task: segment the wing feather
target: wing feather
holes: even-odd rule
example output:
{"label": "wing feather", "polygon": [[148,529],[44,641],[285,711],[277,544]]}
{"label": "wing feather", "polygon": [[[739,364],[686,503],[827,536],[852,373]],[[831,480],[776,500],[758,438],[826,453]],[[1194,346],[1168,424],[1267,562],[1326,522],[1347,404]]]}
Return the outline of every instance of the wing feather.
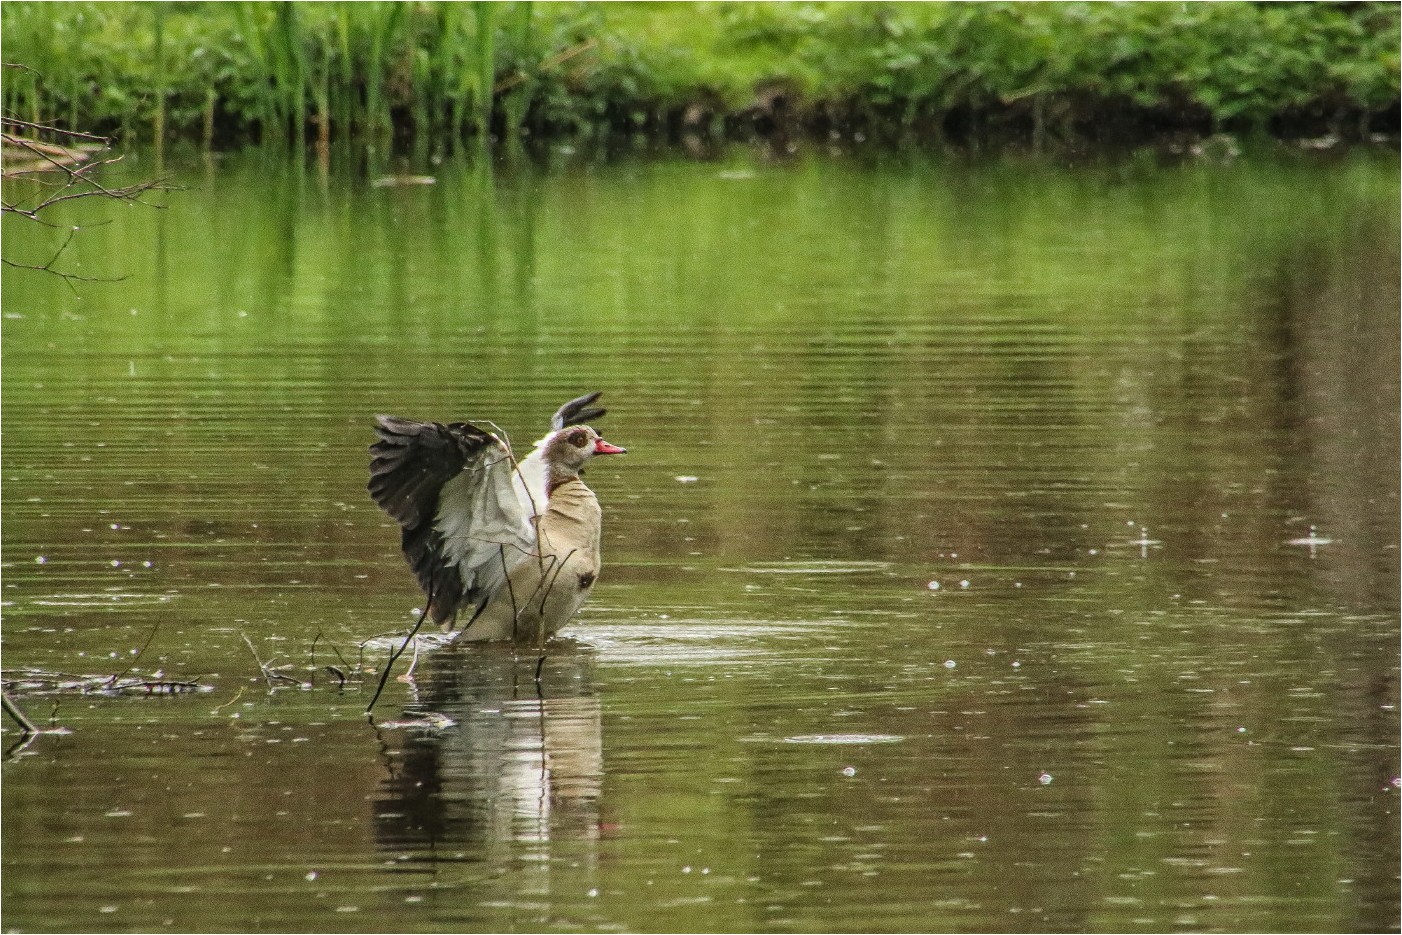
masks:
{"label": "wing feather", "polygon": [[602,395],[602,391],[596,391],[569,401],[559,408],[552,419],[551,426],[552,430],[557,430],[571,425],[584,424],[606,414],[607,410],[601,407],[590,407]]}
{"label": "wing feather", "polygon": [[534,528],[515,494],[513,476],[515,472],[508,447],[494,435],[468,423],[443,424],[377,416],[378,441],[372,445],[369,490],[376,503],[401,524],[404,555],[430,602],[434,622],[445,623],[464,606],[485,604],[506,579],[506,570],[534,549]]}

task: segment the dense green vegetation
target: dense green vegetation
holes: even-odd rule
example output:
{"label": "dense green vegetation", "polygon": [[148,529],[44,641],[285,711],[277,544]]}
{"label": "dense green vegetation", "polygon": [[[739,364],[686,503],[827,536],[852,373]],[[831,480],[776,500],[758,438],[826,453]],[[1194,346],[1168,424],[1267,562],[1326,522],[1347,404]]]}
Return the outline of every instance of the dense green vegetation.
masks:
{"label": "dense green vegetation", "polygon": [[1356,134],[1395,129],[1399,88],[1399,5],[1392,3],[478,3],[57,3],[11,0],[1,9],[6,61],[30,68],[5,70],[4,107],[21,118],[111,131],[139,140],[160,132],[217,145],[259,139],[460,142],[490,125],[496,134],[594,134],[622,130],[721,132],[802,128],[923,137],[1007,132],[1042,141],[1181,129]]}

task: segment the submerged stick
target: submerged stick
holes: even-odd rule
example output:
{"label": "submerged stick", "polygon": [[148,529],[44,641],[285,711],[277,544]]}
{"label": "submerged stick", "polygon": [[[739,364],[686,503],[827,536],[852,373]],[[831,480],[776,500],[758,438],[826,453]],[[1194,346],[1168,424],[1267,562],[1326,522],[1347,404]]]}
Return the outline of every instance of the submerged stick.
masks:
{"label": "submerged stick", "polygon": [[3,710],[20,726],[22,734],[26,736],[39,733],[39,728],[31,721],[11,698],[8,692],[0,693],[0,697],[3,701]]}
{"label": "submerged stick", "polygon": [[140,649],[131,659],[127,667],[117,674],[112,676],[108,681],[109,686],[115,685],[121,677],[125,676],[135,666],[151,643],[159,629],[160,624],[160,620],[158,619],[149,633],[145,642]]}
{"label": "submerged stick", "polygon": [[300,685],[301,681],[270,669],[268,665],[260,659],[251,641],[246,635],[240,631],[240,635],[248,646],[261,672],[268,684],[269,688],[273,688],[275,679]]}
{"label": "submerged stick", "polygon": [[415,637],[428,615],[432,604],[432,595],[431,590],[421,614],[403,643],[398,650],[392,653],[384,668],[373,696],[365,709],[367,716],[372,715],[373,708],[381,694],[386,684],[394,664]]}

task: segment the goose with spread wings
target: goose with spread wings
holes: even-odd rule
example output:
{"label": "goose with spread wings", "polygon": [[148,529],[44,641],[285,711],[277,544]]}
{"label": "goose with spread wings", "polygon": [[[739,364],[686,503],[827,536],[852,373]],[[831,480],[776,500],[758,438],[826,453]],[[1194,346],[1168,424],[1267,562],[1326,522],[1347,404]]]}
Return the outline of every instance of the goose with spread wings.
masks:
{"label": "goose with spread wings", "polygon": [[601,507],[580,476],[582,466],[595,456],[625,453],[584,423],[605,415],[606,410],[593,405],[602,393],[596,392],[569,401],[554,414],[551,431],[518,463],[502,436],[467,422],[423,422],[382,415],[376,417],[378,441],[371,445],[369,493],[378,505],[401,525],[403,553],[427,598],[427,613],[447,631],[460,621],[464,626],[454,639],[535,642],[551,637],[576,614],[600,572]]}

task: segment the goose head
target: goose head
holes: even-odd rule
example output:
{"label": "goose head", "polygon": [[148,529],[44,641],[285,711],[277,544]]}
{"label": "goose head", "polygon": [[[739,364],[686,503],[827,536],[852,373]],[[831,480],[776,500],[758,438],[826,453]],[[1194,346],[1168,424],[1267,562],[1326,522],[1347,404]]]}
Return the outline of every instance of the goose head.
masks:
{"label": "goose head", "polygon": [[607,442],[592,427],[585,425],[574,425],[552,432],[542,443],[542,458],[548,466],[552,481],[561,481],[577,476],[587,461],[595,456],[626,453],[626,449]]}

